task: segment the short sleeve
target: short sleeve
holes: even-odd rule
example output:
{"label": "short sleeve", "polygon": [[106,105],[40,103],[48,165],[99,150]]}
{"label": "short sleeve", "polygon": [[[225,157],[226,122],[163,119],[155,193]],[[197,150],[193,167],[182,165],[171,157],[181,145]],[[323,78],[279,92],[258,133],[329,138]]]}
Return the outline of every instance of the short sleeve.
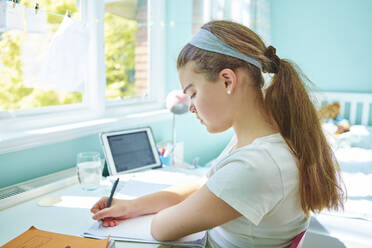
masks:
{"label": "short sleeve", "polygon": [[283,185],[281,179],[280,171],[273,162],[262,161],[262,157],[255,164],[244,160],[235,160],[229,161],[222,167],[215,172],[209,179],[206,184],[209,190],[236,210],[249,220],[256,225],[258,225],[266,213],[267,214],[283,197]]}

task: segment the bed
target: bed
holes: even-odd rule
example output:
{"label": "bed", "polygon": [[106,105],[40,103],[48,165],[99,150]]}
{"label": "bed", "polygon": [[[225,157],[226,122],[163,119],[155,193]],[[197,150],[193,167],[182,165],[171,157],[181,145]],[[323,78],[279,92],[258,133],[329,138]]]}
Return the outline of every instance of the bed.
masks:
{"label": "bed", "polygon": [[329,211],[324,211],[320,214],[313,214],[311,220],[309,228],[304,241],[303,248],[318,247],[355,247],[359,248],[368,247],[372,247],[372,94],[323,92],[319,92],[312,95],[313,102],[317,108],[335,102],[340,102],[340,117],[349,121],[350,125],[350,132],[335,136],[329,135],[329,129],[323,128],[328,140],[334,151],[341,169],[341,174],[347,190],[347,199],[345,203],[345,208],[343,212]]}

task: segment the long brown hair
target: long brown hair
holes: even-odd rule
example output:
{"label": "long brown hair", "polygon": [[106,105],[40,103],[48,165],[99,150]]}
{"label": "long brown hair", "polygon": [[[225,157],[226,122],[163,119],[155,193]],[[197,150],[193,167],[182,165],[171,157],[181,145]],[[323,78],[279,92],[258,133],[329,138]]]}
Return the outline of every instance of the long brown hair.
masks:
{"label": "long brown hair", "polygon": [[202,50],[190,44],[186,45],[181,51],[178,57],[177,64],[178,69],[183,67],[190,61],[194,61],[196,72],[203,73],[209,81],[214,81],[222,69],[228,68],[234,70],[238,68],[244,68],[248,71],[260,97],[264,102],[265,110],[279,128],[281,134],[286,141],[289,147],[298,160],[299,178],[299,188],[302,208],[305,214],[309,215],[310,211],[319,212],[324,208],[337,210],[343,208],[344,192],[341,185],[340,169],[334,155],[323,134],[318,116],[304,83],[307,78],[301,73],[300,69],[291,62],[285,59],[280,59],[276,54],[275,48],[266,46],[257,34],[245,26],[229,21],[212,21],[201,27],[211,32],[221,40],[235,49],[260,61],[263,67],[263,72],[274,73],[271,83],[265,91],[265,97],[262,96],[262,88],[265,83],[260,69],[242,60],[225,55]]}

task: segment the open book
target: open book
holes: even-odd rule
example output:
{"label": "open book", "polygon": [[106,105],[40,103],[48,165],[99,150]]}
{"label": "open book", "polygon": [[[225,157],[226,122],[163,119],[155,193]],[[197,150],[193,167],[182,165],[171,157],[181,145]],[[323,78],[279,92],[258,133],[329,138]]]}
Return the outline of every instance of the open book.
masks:
{"label": "open book", "polygon": [[[173,242],[160,242],[154,239],[151,234],[151,222],[153,215],[145,215],[121,221],[116,227],[100,227],[96,221],[83,235],[86,237],[97,238],[105,238],[110,235],[110,239],[121,241],[129,241],[149,243],[158,243],[184,246],[205,247],[207,236],[205,231],[189,235]],[[172,173],[172,175],[168,175],[169,172],[163,172],[162,175],[154,175],[154,173],[141,175],[141,177],[137,176],[135,180],[131,179],[126,181],[120,181],[115,194],[115,198],[129,199],[152,193],[164,189],[171,185],[174,185],[174,182],[168,182],[159,176],[165,176],[168,178],[177,179],[178,181],[182,181],[179,175]],[[160,179],[156,181],[152,179]],[[182,176],[185,177],[191,177],[189,176]],[[190,180],[191,178],[185,178]]]}

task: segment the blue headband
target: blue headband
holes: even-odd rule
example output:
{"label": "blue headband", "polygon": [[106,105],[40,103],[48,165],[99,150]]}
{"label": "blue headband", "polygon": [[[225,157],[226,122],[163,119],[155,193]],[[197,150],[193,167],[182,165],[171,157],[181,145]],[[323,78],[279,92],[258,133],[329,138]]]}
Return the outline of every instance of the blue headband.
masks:
{"label": "blue headband", "polygon": [[203,50],[205,50],[217,53],[226,55],[240,59],[245,61],[257,67],[262,71],[262,67],[261,62],[252,57],[249,56],[237,51],[233,48],[224,42],[222,41],[209,31],[204,29],[200,29],[194,36],[190,42],[189,41],[190,44]]}

